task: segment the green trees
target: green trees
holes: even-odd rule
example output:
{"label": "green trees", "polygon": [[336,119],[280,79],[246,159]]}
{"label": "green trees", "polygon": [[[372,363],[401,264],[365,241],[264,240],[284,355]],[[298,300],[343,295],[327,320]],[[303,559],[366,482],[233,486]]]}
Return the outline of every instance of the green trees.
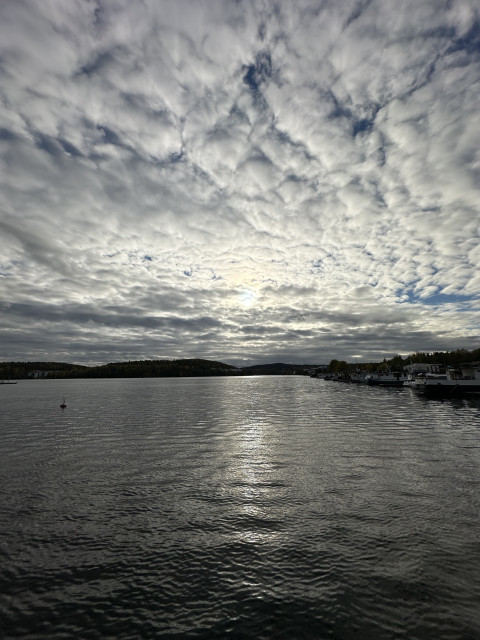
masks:
{"label": "green trees", "polygon": [[383,361],[392,369],[399,369],[408,364],[422,363],[435,364],[443,366],[457,366],[463,363],[471,362],[480,360],[480,349],[469,351],[465,349],[458,349],[453,351],[421,352],[416,352],[404,358],[398,355],[388,360]]}
{"label": "green trees", "polygon": [[388,370],[401,371],[408,364],[420,363],[437,364],[441,366],[457,366],[463,363],[476,361],[480,361],[480,348],[470,351],[463,349],[459,349],[449,352],[417,352],[403,357],[398,354],[389,359],[384,358],[382,362],[358,363],[348,363],[342,360],[332,359],[328,366],[328,373],[337,373],[352,372],[359,369],[367,371],[378,370]]}
{"label": "green trees", "polygon": [[346,361],[340,361],[336,359],[332,359],[329,364],[328,367],[328,372],[331,373],[339,373],[347,371],[350,367]]}

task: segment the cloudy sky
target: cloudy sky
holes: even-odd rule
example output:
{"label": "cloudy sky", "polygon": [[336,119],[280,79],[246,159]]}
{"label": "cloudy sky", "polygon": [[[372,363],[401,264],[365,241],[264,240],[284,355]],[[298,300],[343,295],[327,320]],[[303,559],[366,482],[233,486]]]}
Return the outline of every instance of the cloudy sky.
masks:
{"label": "cloudy sky", "polygon": [[333,358],[371,360],[419,351],[480,347],[480,5],[477,0],[46,0],[1,0],[0,19],[0,360],[56,360],[89,364],[138,359],[204,357],[240,365],[273,361],[323,363]]}

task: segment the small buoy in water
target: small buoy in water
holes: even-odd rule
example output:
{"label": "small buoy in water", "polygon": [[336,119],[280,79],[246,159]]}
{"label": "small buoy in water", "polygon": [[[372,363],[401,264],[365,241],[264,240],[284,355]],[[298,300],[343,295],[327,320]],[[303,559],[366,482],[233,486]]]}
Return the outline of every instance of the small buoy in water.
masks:
{"label": "small buoy in water", "polygon": [[61,405],[60,403],[60,408],[64,409],[64,408],[68,407],[67,406],[65,402],[65,398],[62,403]]}

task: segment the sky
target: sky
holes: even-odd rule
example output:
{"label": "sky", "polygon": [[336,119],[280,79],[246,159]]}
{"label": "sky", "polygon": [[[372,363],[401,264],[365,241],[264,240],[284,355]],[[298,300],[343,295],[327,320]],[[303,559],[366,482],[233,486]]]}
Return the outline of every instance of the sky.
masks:
{"label": "sky", "polygon": [[87,365],[139,359],[208,358],[239,366],[266,362],[327,363],[331,360],[374,361],[415,352],[480,347],[480,5],[477,0],[81,0],[2,0],[0,7],[0,361],[67,361]]}

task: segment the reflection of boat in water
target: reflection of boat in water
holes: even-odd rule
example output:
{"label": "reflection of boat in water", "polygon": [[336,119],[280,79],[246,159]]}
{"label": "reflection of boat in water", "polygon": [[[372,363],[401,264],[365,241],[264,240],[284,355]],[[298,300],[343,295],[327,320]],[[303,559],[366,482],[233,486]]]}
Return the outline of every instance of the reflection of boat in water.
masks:
{"label": "reflection of boat in water", "polygon": [[428,374],[418,375],[409,386],[427,396],[432,397],[446,397],[461,396],[467,394],[480,393],[480,362],[473,362],[460,365],[458,368],[448,368],[445,375],[436,375]]}
{"label": "reflection of boat in water", "polygon": [[403,384],[407,379],[407,373],[399,371],[379,371],[377,372],[370,373],[365,376],[365,381],[368,385],[379,386],[403,386]]}

